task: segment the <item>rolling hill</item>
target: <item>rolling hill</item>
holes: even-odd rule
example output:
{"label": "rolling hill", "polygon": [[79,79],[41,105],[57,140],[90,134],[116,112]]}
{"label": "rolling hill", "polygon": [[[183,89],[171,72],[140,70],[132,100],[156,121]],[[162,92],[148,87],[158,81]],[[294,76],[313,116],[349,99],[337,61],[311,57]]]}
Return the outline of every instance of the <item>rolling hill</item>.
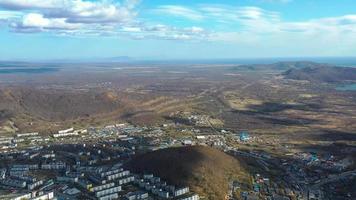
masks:
{"label": "rolling hill", "polygon": [[233,70],[274,70],[285,71],[291,69],[301,69],[307,67],[316,67],[331,66],[327,64],[325,64],[312,62],[306,61],[292,61],[288,62],[280,62],[269,64],[256,64],[240,65],[233,68]]}
{"label": "rolling hill", "polygon": [[[30,88],[4,88],[0,90],[0,123],[2,130],[0,128],[0,133],[10,133],[16,131],[32,131],[36,130],[41,131],[41,129],[47,130],[47,125],[52,125],[58,122],[63,123],[64,126],[67,126],[66,122],[74,121],[87,120],[87,121],[98,116],[107,115],[127,108],[119,96],[112,92],[106,91],[95,91],[75,92],[59,90],[45,90]],[[41,128],[42,125],[46,126]]]}
{"label": "rolling hill", "polygon": [[341,82],[348,81],[356,81],[356,68],[346,67],[342,67],[320,66],[313,66],[315,67],[309,66],[311,67],[304,67],[300,69],[290,69],[283,73],[284,77],[288,79],[301,80],[305,80],[313,82],[339,83]]}
{"label": "rolling hill", "polygon": [[297,61],[293,62],[280,62],[269,64],[258,64],[240,65],[232,68],[232,70],[240,70],[255,71],[268,70],[283,71],[282,75],[287,79],[302,80],[310,81],[315,82],[338,83],[346,81],[356,81],[356,68],[348,67],[344,67],[327,64],[322,63],[318,63],[306,61]]}
{"label": "rolling hill", "polygon": [[137,156],[126,166],[137,173],[152,173],[162,178],[171,184],[174,184],[178,186],[188,186],[195,192],[209,200],[223,200],[228,191],[228,185],[231,180],[240,180],[248,181],[248,177],[244,167],[244,163],[216,149],[202,146],[192,146],[186,147],[171,148],[160,150]]}
{"label": "rolling hill", "polygon": [[191,105],[190,101],[179,100],[169,97],[153,97],[150,95],[129,94],[122,92],[105,89],[78,90],[62,89],[45,89],[30,87],[17,87],[4,87],[0,88],[0,134],[12,134],[16,132],[29,131],[37,131],[45,133],[49,133],[54,129],[66,128],[68,126],[75,126],[84,127],[114,123],[121,120],[136,124],[140,124],[144,125],[155,124],[161,121],[164,115],[176,109],[183,109]]}

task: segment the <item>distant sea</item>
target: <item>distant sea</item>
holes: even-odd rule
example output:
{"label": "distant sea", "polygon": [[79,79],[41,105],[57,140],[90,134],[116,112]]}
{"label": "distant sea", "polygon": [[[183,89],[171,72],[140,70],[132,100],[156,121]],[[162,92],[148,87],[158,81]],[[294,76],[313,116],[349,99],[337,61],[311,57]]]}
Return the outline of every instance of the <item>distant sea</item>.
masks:
{"label": "distant sea", "polygon": [[331,58],[325,57],[293,57],[287,58],[283,57],[285,58],[256,58],[234,59],[219,59],[185,60],[163,60],[141,61],[137,61],[138,63],[145,64],[143,63],[152,64],[207,64],[270,64],[278,62],[299,61],[309,61],[313,62],[333,64],[333,65],[349,67],[356,67],[356,57],[346,57],[342,58],[342,57],[335,58],[329,57]]}
{"label": "distant sea", "polygon": [[[257,58],[235,59],[222,59],[180,60],[132,60],[125,62],[107,62],[105,66],[111,67],[108,65],[112,64],[116,66],[119,64],[134,66],[139,65],[148,65],[152,64],[165,65],[169,66],[172,65],[208,64],[216,65],[223,64],[235,65],[246,64],[269,64],[278,62],[297,61],[308,61],[331,64],[337,66],[356,67],[356,57],[333,58],[321,57],[294,57],[289,58]],[[89,66],[84,64],[90,64],[90,66],[100,66],[100,63],[83,62],[73,63],[67,62],[60,63],[62,62],[26,62],[4,61],[0,61],[0,74],[39,74],[57,72],[63,69],[68,68],[68,69],[74,66]]]}
{"label": "distant sea", "polygon": [[57,68],[45,68],[47,67],[35,68],[2,68],[0,66],[0,74],[16,74],[20,73],[29,74],[39,74],[43,73],[56,72],[60,70]]}
{"label": "distant sea", "polygon": [[343,85],[336,87],[336,90],[341,91],[356,91],[356,83],[352,83],[352,84]]}

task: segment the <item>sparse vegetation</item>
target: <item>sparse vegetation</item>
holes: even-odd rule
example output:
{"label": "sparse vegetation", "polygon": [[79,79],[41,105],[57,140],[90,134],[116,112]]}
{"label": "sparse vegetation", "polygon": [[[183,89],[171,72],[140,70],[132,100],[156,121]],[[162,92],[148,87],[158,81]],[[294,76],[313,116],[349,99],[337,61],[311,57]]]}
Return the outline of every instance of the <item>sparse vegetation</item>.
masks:
{"label": "sparse vegetation", "polygon": [[242,182],[249,182],[249,174],[244,163],[218,150],[209,147],[199,146],[194,146],[192,147],[183,147],[160,150],[146,154],[137,156],[133,161],[128,164],[129,168],[141,173],[152,173],[163,178],[173,184],[182,186],[187,185],[191,187],[193,191],[199,194],[207,200],[224,200],[228,190],[228,183],[233,180],[239,180]]}

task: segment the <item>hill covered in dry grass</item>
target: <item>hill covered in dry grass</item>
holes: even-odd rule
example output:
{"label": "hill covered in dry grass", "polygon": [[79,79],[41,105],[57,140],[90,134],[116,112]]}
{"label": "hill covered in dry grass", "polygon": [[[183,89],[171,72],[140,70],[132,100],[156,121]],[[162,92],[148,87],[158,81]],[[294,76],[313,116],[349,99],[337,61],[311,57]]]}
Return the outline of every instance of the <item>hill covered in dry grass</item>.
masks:
{"label": "hill covered in dry grass", "polygon": [[244,182],[248,182],[248,177],[243,163],[233,157],[213,148],[201,146],[193,146],[187,147],[171,148],[160,150],[137,156],[127,166],[132,170],[139,173],[152,173],[166,180],[168,183],[180,186],[188,186],[195,192],[209,200],[223,200],[228,191],[228,185],[230,180],[239,180]]}
{"label": "hill covered in dry grass", "polygon": [[172,111],[179,109],[183,110],[191,105],[189,100],[179,100],[169,97],[158,95],[147,94],[129,93],[102,88],[100,89],[88,89],[84,90],[76,89],[47,89],[24,87],[0,87],[0,134],[12,134],[16,132],[24,132],[37,131],[46,133],[52,131],[51,127],[58,129],[74,126],[84,127],[112,123],[119,121],[127,121],[134,124],[146,125],[155,124],[161,120],[163,116]]}
{"label": "hill covered in dry grass", "polygon": [[305,80],[313,82],[339,83],[341,83],[347,81],[355,81],[356,79],[356,68],[347,67],[343,67],[321,66],[317,66],[315,67],[306,67],[299,69],[292,69],[288,70],[284,73],[283,74],[286,78],[290,79],[299,80]]}
{"label": "hill covered in dry grass", "polygon": [[[76,91],[50,90],[45,90],[30,88],[7,88],[5,89],[0,89],[0,126],[5,127],[15,126],[12,128],[27,131],[33,131],[42,126],[48,123],[72,121],[89,120],[100,115],[106,115],[124,108],[121,98],[114,93],[105,91],[88,91],[84,92]],[[11,128],[6,132],[11,132]]]}

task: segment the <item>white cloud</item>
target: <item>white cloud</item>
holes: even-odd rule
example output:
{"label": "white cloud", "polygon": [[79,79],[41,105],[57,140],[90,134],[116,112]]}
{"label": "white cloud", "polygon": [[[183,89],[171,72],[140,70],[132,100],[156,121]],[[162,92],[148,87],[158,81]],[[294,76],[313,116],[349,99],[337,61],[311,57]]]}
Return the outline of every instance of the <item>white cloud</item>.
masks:
{"label": "white cloud", "polygon": [[137,7],[135,6],[138,6],[141,2],[141,0],[125,0],[125,4],[124,2],[125,6],[129,9],[133,9]]}
{"label": "white cloud", "polygon": [[182,6],[178,5],[162,5],[164,6],[160,6],[154,10],[157,13],[171,15],[185,18],[198,21],[203,19],[204,18],[202,14],[198,11]]}
{"label": "white cloud", "polygon": [[[190,11],[188,13],[196,13],[200,18],[189,17],[185,14],[180,14],[171,11],[171,7],[160,6],[161,12],[156,14],[169,14],[187,19],[192,18],[192,22],[199,20],[209,23],[208,31],[204,30],[202,34],[205,40],[213,42],[222,42],[228,45],[236,45],[240,48],[251,49],[258,47],[260,51],[265,51],[266,57],[272,48],[275,54],[288,55],[312,55],[318,52],[318,55],[332,55],[336,52],[340,52],[349,53],[356,45],[356,14],[352,14],[334,17],[318,18],[301,21],[294,21],[286,20],[281,17],[280,13],[267,10],[257,7],[238,7],[216,4],[206,4],[193,7],[180,7],[180,10]],[[164,8],[168,10],[163,11]]]}
{"label": "white cloud", "polygon": [[242,24],[245,28],[239,31],[233,31],[227,32],[221,31],[211,34],[208,39],[212,41],[226,42],[228,44],[234,44],[243,49],[251,49],[258,48],[259,53],[263,52],[263,56],[273,56],[277,55],[292,56],[296,55],[303,56],[313,55],[324,56],[346,55],[350,55],[350,52],[353,52],[356,45],[356,15],[347,15],[337,17],[314,19],[299,22],[289,21],[285,21],[281,19],[277,20],[266,19],[262,18],[258,20],[246,21]]}
{"label": "white cloud", "polygon": [[70,23],[116,23],[128,21],[132,19],[136,14],[134,9],[138,2],[137,0],[127,0],[122,6],[118,3],[114,3],[110,1],[99,1],[97,2],[81,0],[45,0],[47,1],[39,0],[2,0],[0,3],[0,7],[10,10],[19,10],[37,12],[43,14],[47,18],[65,18]]}
{"label": "white cloud", "polygon": [[39,27],[50,26],[51,22],[49,19],[45,19],[41,14],[31,13],[25,16],[24,15],[23,24],[24,26],[35,27]]}
{"label": "white cloud", "polygon": [[201,33],[205,31],[203,28],[199,27],[190,27],[192,28],[188,28],[185,30],[191,31],[193,33]]}
{"label": "white cloud", "polygon": [[117,5],[119,4],[108,3],[104,1],[102,2],[92,2],[79,0],[77,1],[67,1],[64,6],[54,10],[44,11],[46,17],[53,18],[65,18],[70,23],[122,23],[127,22],[131,20],[135,17],[136,13],[133,9],[133,5],[123,6]]}
{"label": "white cloud", "polygon": [[[137,12],[136,8],[139,4],[141,0],[122,0],[121,2],[109,0],[90,1],[84,0],[0,0],[0,8],[6,9],[6,11],[0,11],[0,18],[2,22],[6,19],[12,31],[24,33],[43,32],[51,32],[58,35],[67,36],[108,36],[113,37],[118,36],[123,37],[129,37],[135,39],[140,39],[149,38],[170,40],[175,39],[187,40],[198,39],[202,40],[208,34],[205,30],[199,27],[191,27],[179,28],[167,25],[158,24],[154,25],[148,25],[137,20]],[[177,7],[171,7],[167,6],[166,8],[171,8],[171,14],[187,14],[191,19],[200,20],[199,15],[193,12],[189,13],[189,9],[184,9]]]}
{"label": "white cloud", "polygon": [[175,40],[206,40],[208,36],[210,33],[203,29],[204,28],[197,27],[177,28],[177,27],[162,25],[163,24],[159,24],[157,25],[150,26],[130,27],[126,27],[121,29],[121,30],[125,35],[125,33],[129,33],[129,37],[136,39],[154,39]]}
{"label": "white cloud", "polygon": [[[57,27],[62,28],[83,27],[91,29],[96,29],[101,26],[117,26],[134,21],[136,14],[135,7],[140,2],[137,0],[127,0],[121,4],[120,3],[107,0],[94,1],[80,0],[4,0],[0,0],[0,8],[6,9],[7,12],[14,12],[14,11],[22,13],[23,17],[17,15],[17,20],[12,19],[11,25],[17,24],[15,26],[18,30],[13,31],[22,31],[18,29],[30,27],[27,23],[29,20],[33,20],[44,23],[53,24]],[[82,24],[93,24],[90,26]],[[42,24],[34,24],[37,25],[44,25]]]}
{"label": "white cloud", "polygon": [[54,29],[73,30],[77,29],[81,27],[81,25],[77,24],[73,24],[67,23],[65,18],[44,18],[42,14],[33,13],[29,13],[24,16],[22,22],[20,23],[14,24],[12,25],[16,28],[25,29],[36,29],[40,30],[47,29]]}
{"label": "white cloud", "polygon": [[[209,40],[226,41],[239,43],[243,41],[256,42],[256,43],[265,42],[265,38],[272,38],[268,35],[273,35],[277,37],[285,38],[287,40],[293,41],[293,38],[297,38],[304,44],[309,40],[318,40],[322,38],[324,42],[329,37],[331,41],[334,40],[344,40],[343,36],[349,39],[355,38],[350,33],[356,33],[356,15],[349,15],[334,17],[307,20],[298,22],[294,21],[287,21],[280,17],[280,13],[266,10],[258,7],[238,7],[216,4],[207,4],[194,7],[171,6],[159,6],[161,13],[169,14],[178,16],[178,12],[173,10],[187,11],[186,13],[194,13],[198,15],[200,19],[210,22],[210,29],[213,30],[217,29],[217,31],[213,31],[209,36]],[[186,14],[181,14],[180,17],[191,18]],[[231,27],[234,27],[235,31],[231,30]],[[198,19],[194,17],[191,19],[195,20]],[[230,31],[225,31],[224,29],[228,29]],[[322,37],[318,37],[317,35],[322,35]],[[278,1],[281,2],[288,2],[286,1]]]}
{"label": "white cloud", "polygon": [[210,20],[222,21],[229,22],[238,22],[250,20],[264,20],[273,21],[280,20],[280,18],[279,13],[265,10],[258,7],[235,7],[220,5],[204,5],[197,8],[201,11],[204,12],[206,18]]}
{"label": "white cloud", "polygon": [[[257,46],[267,45],[278,48],[290,46],[320,46],[325,51],[333,44],[339,48],[356,45],[356,14],[299,21],[290,21],[283,19],[280,13],[267,10],[257,7],[242,7],[214,4],[206,4],[187,7],[180,5],[160,5],[148,14],[158,15],[158,21],[152,22],[139,16],[138,8],[140,0],[123,0],[119,2],[111,0],[89,1],[83,0],[0,0],[0,20],[1,24],[8,24],[13,32],[51,32],[58,35],[83,36],[96,36],[127,37],[135,39],[189,40],[226,42],[230,44]],[[191,25],[187,27],[176,27],[171,24],[162,24],[159,19],[172,16],[189,20]],[[198,27],[202,24],[210,24],[205,27]]]}
{"label": "white cloud", "polygon": [[54,9],[60,7],[64,5],[64,1],[62,0],[1,0],[0,3],[0,7],[11,10],[20,10],[39,9]]}
{"label": "white cloud", "polygon": [[121,30],[124,32],[136,32],[137,33],[142,31],[141,27],[123,27]]}
{"label": "white cloud", "polygon": [[16,18],[20,17],[22,13],[21,12],[11,11],[1,11],[0,9],[0,19],[9,19]]}

